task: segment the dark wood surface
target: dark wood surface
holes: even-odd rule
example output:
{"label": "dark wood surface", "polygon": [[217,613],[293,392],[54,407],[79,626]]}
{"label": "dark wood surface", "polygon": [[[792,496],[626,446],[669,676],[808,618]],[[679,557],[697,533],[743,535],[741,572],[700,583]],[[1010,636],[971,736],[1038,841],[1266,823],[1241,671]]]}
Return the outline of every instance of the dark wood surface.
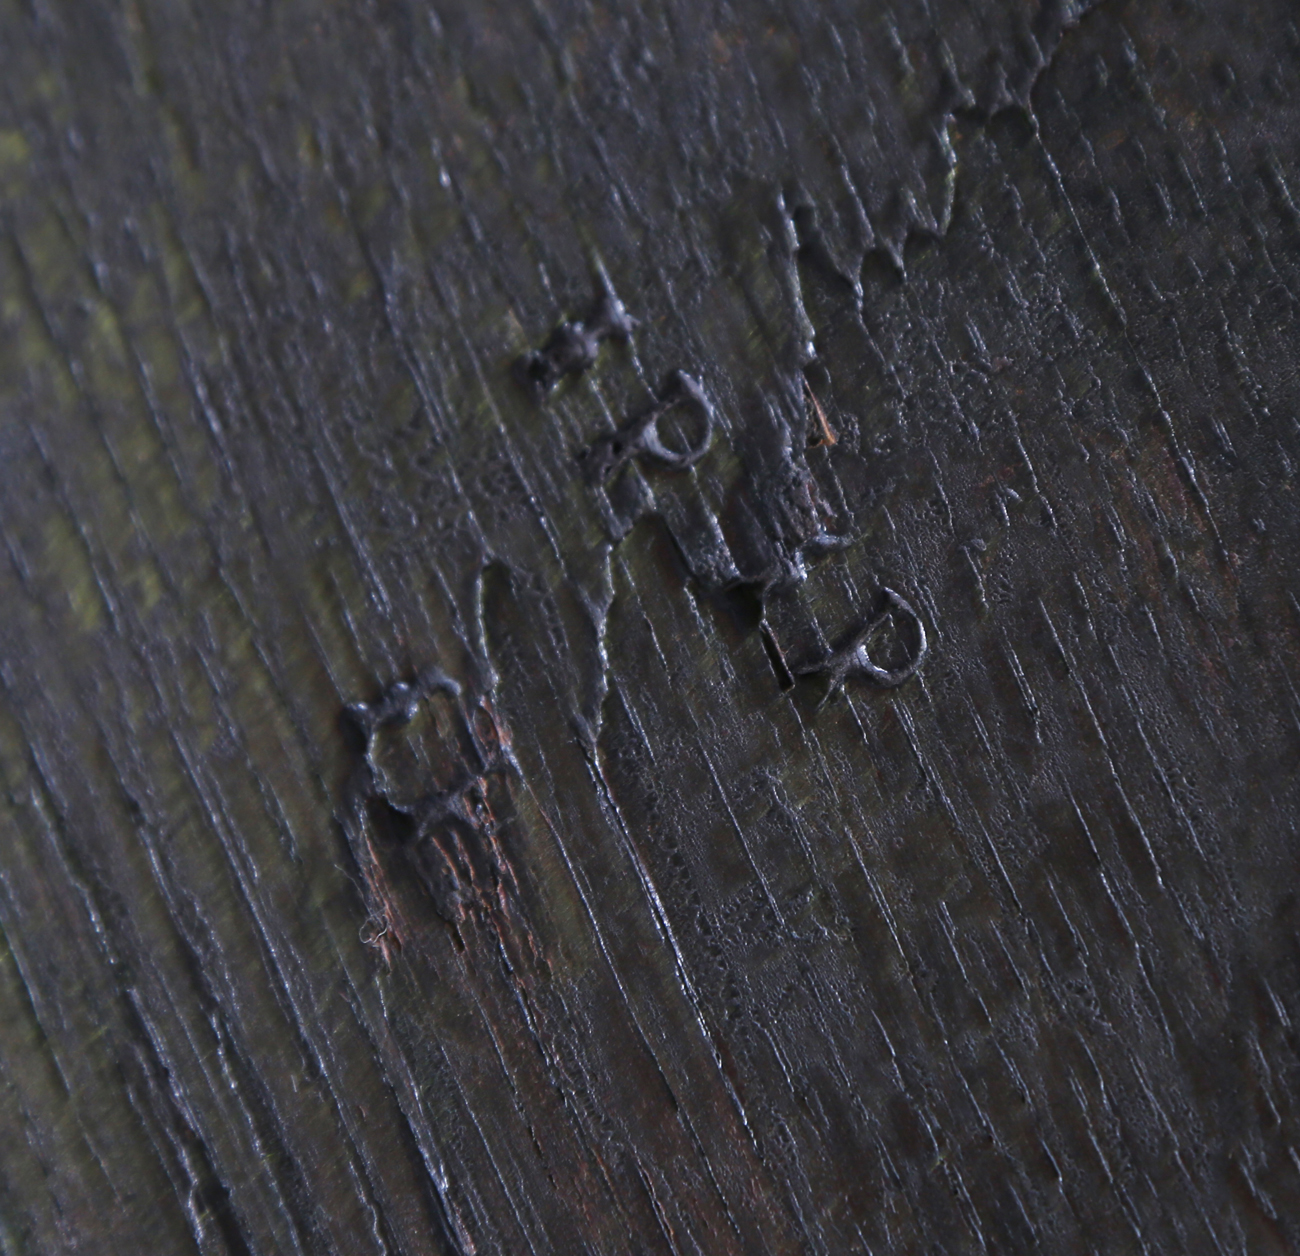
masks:
{"label": "dark wood surface", "polygon": [[0,45],[0,1253],[1285,1253],[1300,1247],[1297,565],[1300,561],[1300,11],[1283,0],[1063,3],[722,2],[1,0]]}

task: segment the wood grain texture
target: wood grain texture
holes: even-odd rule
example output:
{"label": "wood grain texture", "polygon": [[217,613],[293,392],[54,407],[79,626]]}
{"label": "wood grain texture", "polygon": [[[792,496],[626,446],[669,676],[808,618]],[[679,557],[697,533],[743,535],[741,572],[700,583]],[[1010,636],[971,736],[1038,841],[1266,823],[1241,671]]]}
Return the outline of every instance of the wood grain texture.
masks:
{"label": "wood grain texture", "polygon": [[[194,5],[185,0],[0,0],[0,1253],[524,1253],[1289,1252],[1300,1246],[1298,847],[1300,456],[1300,32],[1285,0],[1058,3],[579,3],[575,0]],[[864,625],[893,606],[867,649],[881,669],[922,665],[893,689],[833,666]],[[680,467],[643,441],[651,419],[667,450],[704,449]]]}

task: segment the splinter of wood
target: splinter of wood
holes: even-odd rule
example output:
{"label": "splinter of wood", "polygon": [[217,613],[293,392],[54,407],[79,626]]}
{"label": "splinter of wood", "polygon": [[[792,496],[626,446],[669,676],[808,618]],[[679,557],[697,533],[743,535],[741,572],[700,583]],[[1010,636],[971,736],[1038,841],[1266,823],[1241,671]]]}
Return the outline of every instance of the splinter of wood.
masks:
{"label": "splinter of wood", "polygon": [[[894,590],[885,587],[886,606],[853,635],[851,639],[820,663],[797,670],[796,675],[829,675],[830,684],[823,702],[827,702],[851,674],[863,674],[875,687],[890,688],[900,686],[913,676],[921,666],[928,652],[929,644],[924,624],[912,606]],[[867,647],[896,613],[912,624],[913,639],[910,657],[902,666],[893,669],[881,668],[871,658]]]}
{"label": "splinter of wood", "polygon": [[838,438],[830,426],[823,408],[812,389],[805,375],[803,381],[805,390],[812,404],[821,428],[821,436],[811,443],[813,447],[833,445],[837,443]]}
{"label": "splinter of wood", "polygon": [[564,376],[581,374],[595,363],[601,343],[606,340],[626,342],[637,325],[618,298],[605,288],[598,296],[592,312],[583,320],[566,321],[555,328],[540,349],[529,351],[516,360],[515,371],[520,383],[540,397],[549,392]]}
{"label": "splinter of wood", "polygon": [[[605,483],[632,458],[645,458],[674,469],[684,469],[693,465],[704,455],[712,441],[715,420],[713,407],[697,380],[679,369],[670,374],[657,402],[647,411],[616,432],[601,437],[579,455],[593,483]],[[682,450],[673,449],[665,443],[658,430],[659,420],[679,405],[694,413],[701,425],[699,439]]]}

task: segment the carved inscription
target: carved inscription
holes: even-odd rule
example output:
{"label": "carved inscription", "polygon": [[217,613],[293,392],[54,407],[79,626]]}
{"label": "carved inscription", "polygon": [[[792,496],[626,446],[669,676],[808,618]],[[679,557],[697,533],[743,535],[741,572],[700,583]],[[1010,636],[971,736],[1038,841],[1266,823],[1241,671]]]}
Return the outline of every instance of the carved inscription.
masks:
{"label": "carved inscription", "polygon": [[[589,477],[596,483],[605,483],[631,459],[643,459],[674,469],[685,469],[695,464],[707,451],[712,441],[715,421],[713,407],[697,380],[683,371],[678,370],[669,375],[657,401],[652,407],[616,432],[603,436],[581,453],[580,458]],[[659,429],[660,420],[677,407],[687,411],[697,420],[699,428],[698,436],[682,449],[676,449],[666,442]]]}
{"label": "carved inscription", "polygon": [[[825,675],[830,681],[824,703],[835,693],[850,675],[861,675],[878,688],[895,688],[911,678],[923,663],[929,649],[929,642],[923,621],[907,600],[890,588],[883,588],[885,605],[850,636],[848,640],[820,661],[794,669],[794,675]],[[907,642],[907,654],[904,661],[893,667],[882,667],[871,658],[869,646],[891,622],[897,623],[901,634]]]}
{"label": "carved inscription", "polygon": [[[455,928],[473,906],[504,908],[516,879],[500,845],[497,797],[503,789],[508,760],[497,721],[485,701],[466,711],[460,685],[434,668],[413,680],[396,682],[373,701],[347,705],[343,716],[362,755],[350,785],[347,830],[367,883],[371,904],[366,940],[378,945],[388,959],[402,945],[408,929],[395,886],[400,869],[412,874],[439,918]],[[441,719],[429,715],[418,745],[407,735],[425,706],[438,702]]]}
{"label": "carved inscription", "polygon": [[[897,688],[915,675],[928,654],[929,642],[924,624],[909,602],[894,590],[883,588],[884,605],[837,649],[816,662],[791,669],[773,624],[769,623],[765,604],[771,595],[789,599],[808,576],[810,564],[852,545],[852,538],[832,535],[821,528],[794,544],[787,543],[780,560],[760,581],[740,581],[743,587],[757,592],[764,643],[782,689],[791,688],[798,675],[825,675],[829,682],[825,702],[851,675],[860,675],[877,688]],[[592,485],[612,490],[619,472],[633,460],[681,471],[695,465],[710,449],[716,425],[715,408],[698,380],[683,370],[669,374],[654,403],[616,431],[600,436],[578,454],[579,463]],[[628,339],[637,324],[605,286],[591,315],[585,321],[561,323],[541,349],[524,355],[515,365],[524,382],[540,394],[546,394],[564,375],[581,373],[594,364],[602,339]],[[905,658],[886,667],[874,660],[869,647],[892,623],[905,647]],[[803,388],[817,418],[819,433],[809,446],[834,447],[838,439],[805,374],[800,376]],[[619,540],[637,516],[654,506],[644,487],[627,501],[627,519],[614,533]],[[674,439],[664,433],[665,419],[680,412],[687,422]]]}

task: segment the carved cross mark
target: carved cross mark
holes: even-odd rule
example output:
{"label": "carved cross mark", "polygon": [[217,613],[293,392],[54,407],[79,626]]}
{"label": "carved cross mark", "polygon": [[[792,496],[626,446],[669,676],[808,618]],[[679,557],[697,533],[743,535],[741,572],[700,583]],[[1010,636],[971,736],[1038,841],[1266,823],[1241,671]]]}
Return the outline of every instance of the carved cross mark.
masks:
{"label": "carved cross mark", "polygon": [[604,288],[598,296],[592,312],[586,319],[566,321],[555,328],[540,349],[529,351],[516,360],[515,369],[518,380],[539,398],[549,392],[564,376],[581,374],[595,363],[601,343],[607,339],[625,343],[637,325],[618,298]]}

